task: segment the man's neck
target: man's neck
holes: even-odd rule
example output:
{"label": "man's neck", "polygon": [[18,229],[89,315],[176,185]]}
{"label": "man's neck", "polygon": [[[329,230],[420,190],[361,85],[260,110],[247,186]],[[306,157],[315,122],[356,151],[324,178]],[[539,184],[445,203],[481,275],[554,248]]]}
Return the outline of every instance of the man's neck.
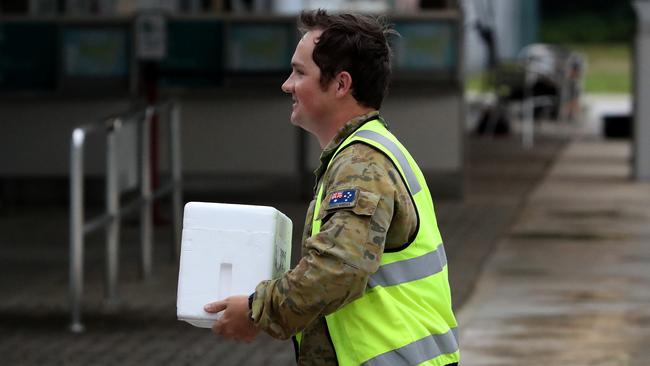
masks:
{"label": "man's neck", "polygon": [[323,124],[323,129],[317,137],[321,148],[325,148],[336,135],[339,130],[349,121],[354,118],[371,112],[375,110],[374,108],[364,107],[357,104],[351,108],[341,107],[332,115],[330,121]]}

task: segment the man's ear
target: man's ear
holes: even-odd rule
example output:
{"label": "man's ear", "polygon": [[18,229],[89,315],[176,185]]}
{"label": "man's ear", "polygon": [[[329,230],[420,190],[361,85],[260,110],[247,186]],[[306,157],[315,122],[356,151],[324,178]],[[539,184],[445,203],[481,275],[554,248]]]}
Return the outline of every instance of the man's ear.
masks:
{"label": "man's ear", "polygon": [[340,97],[344,96],[351,93],[352,87],[352,78],[350,74],[346,71],[340,71],[335,78],[336,86],[336,95]]}

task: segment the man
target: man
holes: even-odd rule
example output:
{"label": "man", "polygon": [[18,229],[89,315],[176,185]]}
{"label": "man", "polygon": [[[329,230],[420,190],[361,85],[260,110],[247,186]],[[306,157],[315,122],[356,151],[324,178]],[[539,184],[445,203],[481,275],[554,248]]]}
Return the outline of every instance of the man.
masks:
{"label": "man", "polygon": [[278,279],[260,283],[252,296],[234,296],[205,306],[208,312],[225,311],[213,328],[214,333],[233,339],[251,341],[262,329],[275,338],[285,339],[294,336],[299,365],[453,365],[459,360],[455,318],[452,311],[445,256],[429,192],[422,174],[408,153],[390,133],[378,112],[387,89],[390,72],[390,50],[385,35],[390,32],[372,18],[347,14],[331,15],[320,11],[301,13],[299,25],[303,35],[292,58],[292,73],[281,88],[293,98],[291,122],[313,134],[323,148],[320,167],[315,172],[317,178],[316,195],[308,210],[302,244],[302,258],[296,267]]}

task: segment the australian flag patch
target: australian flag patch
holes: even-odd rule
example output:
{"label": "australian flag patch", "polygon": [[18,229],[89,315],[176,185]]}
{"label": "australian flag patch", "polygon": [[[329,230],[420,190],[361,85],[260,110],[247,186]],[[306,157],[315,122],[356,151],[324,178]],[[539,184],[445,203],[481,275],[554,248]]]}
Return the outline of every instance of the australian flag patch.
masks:
{"label": "australian flag patch", "polygon": [[347,190],[343,190],[332,192],[329,197],[328,208],[354,207],[356,205],[356,201],[358,193],[358,190],[354,189],[349,189]]}

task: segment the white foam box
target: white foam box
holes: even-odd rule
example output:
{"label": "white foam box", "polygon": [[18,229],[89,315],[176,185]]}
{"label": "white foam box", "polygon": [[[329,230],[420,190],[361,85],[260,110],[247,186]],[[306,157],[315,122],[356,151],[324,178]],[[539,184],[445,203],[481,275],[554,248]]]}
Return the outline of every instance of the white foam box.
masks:
{"label": "white foam box", "polygon": [[211,314],[202,310],[205,304],[223,299],[232,295],[250,295],[261,281],[276,278],[288,270],[290,265],[292,222],[288,217],[273,207],[214,203],[190,202],[185,205],[184,212],[177,298],[177,318],[198,327],[209,328],[221,314]]}

